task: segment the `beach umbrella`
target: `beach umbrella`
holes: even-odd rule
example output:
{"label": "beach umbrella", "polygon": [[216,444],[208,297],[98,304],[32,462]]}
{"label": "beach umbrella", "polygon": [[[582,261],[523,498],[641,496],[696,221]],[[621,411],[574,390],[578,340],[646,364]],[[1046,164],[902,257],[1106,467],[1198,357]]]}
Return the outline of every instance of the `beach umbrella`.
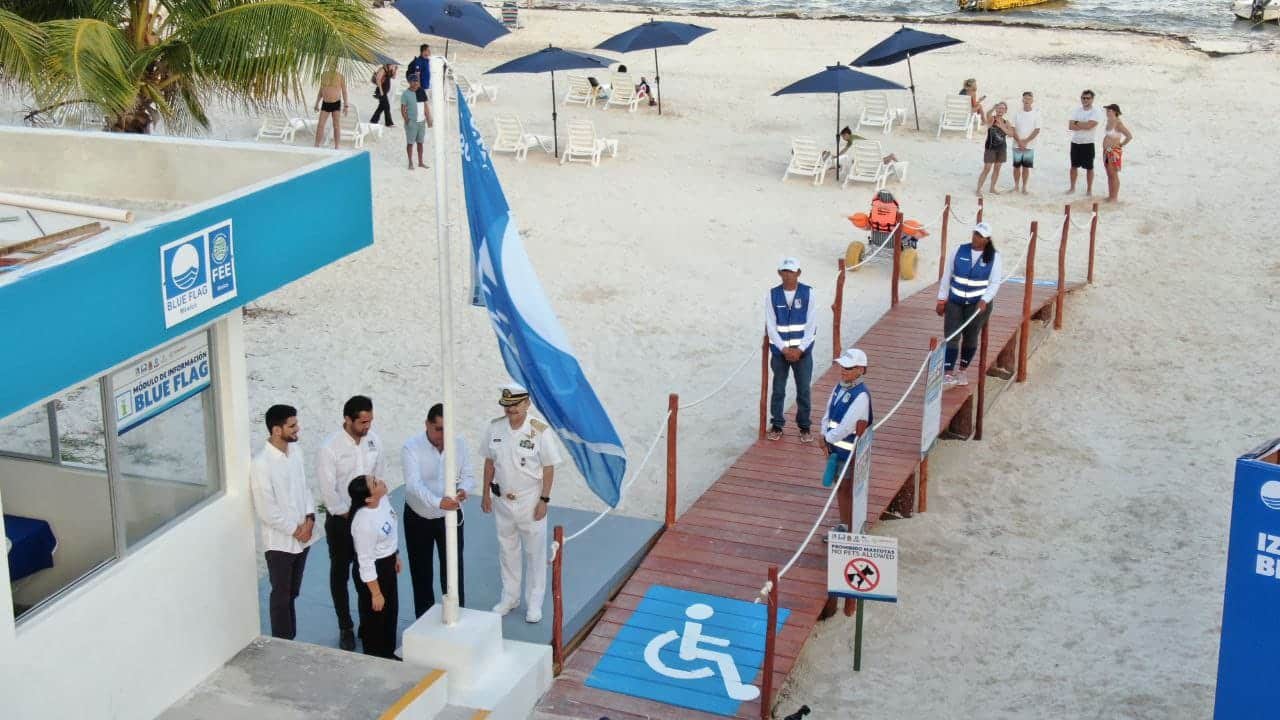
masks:
{"label": "beach umbrella", "polygon": [[553,127],[555,156],[558,157],[558,134],[554,72],[577,69],[607,69],[616,61],[606,57],[573,50],[568,50],[548,45],[548,47],[528,55],[520,57],[486,71],[484,74],[525,73],[550,73]]}
{"label": "beach umbrella", "polygon": [[657,92],[658,112],[662,113],[661,102],[660,75],[658,67],[658,48],[663,47],[686,45],[714,29],[686,23],[667,21],[657,21],[651,20],[614,36],[597,45],[595,49],[624,53],[652,49],[654,53],[655,67],[655,81]]}
{"label": "beach umbrella", "polygon": [[832,155],[833,161],[838,154],[839,138],[841,123],[840,96],[844,93],[879,90],[907,89],[896,83],[874,76],[854,70],[847,66],[838,63],[821,71],[793,83],[772,94],[778,96],[789,94],[834,94],[836,98],[836,153]]}
{"label": "beach umbrella", "polygon": [[852,61],[851,65],[858,67],[884,66],[894,64],[905,59],[908,65],[910,86],[917,130],[920,129],[911,57],[928,51],[962,43],[963,41],[946,35],[924,32],[908,28],[904,26],[889,37],[874,46]]}
{"label": "beach umbrella", "polygon": [[346,50],[346,57],[356,61],[368,64],[389,65],[399,65],[400,62],[375,49],[370,50],[368,55],[361,54],[353,49]]}
{"label": "beach umbrella", "polygon": [[448,56],[448,42],[453,39],[478,47],[485,47],[494,40],[510,32],[506,27],[478,2],[470,0],[397,0],[394,4],[395,9],[405,16],[418,31],[446,39],[445,56]]}

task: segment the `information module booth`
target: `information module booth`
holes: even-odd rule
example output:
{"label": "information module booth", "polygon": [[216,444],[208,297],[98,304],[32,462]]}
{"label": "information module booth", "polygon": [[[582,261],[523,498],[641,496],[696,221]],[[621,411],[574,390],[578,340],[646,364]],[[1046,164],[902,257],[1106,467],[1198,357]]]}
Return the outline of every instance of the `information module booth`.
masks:
{"label": "information module booth", "polygon": [[[0,591],[0,718],[152,718],[259,636],[257,553],[247,474],[256,408],[248,407],[241,306],[372,243],[371,178],[367,154],[209,141],[34,129],[0,129],[0,192],[116,208],[132,215],[131,221],[109,220],[86,236],[86,218],[35,209],[0,195],[0,243],[0,317],[4,317],[0,372],[0,497],[7,551],[0,567],[10,578]],[[36,239],[35,250],[6,252]]]}

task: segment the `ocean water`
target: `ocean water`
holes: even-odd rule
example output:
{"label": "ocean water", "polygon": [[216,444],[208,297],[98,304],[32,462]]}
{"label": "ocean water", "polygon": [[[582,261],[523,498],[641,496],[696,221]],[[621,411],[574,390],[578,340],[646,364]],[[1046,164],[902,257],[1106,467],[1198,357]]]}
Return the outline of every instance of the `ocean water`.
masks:
{"label": "ocean water", "polygon": [[673,11],[738,15],[782,15],[808,17],[923,18],[998,21],[1052,26],[1141,31],[1185,38],[1203,47],[1242,51],[1280,47],[1280,27],[1275,22],[1258,25],[1235,18],[1230,0],[1062,0],[1016,10],[958,13],[954,0],[553,0],[543,4],[594,9],[623,9],[654,12]]}

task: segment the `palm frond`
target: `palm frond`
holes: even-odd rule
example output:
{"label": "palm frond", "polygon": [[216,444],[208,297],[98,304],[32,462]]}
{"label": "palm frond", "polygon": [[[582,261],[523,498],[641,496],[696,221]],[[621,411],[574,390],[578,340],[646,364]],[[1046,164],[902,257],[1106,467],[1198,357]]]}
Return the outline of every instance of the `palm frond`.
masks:
{"label": "palm frond", "polygon": [[30,84],[39,76],[44,39],[37,25],[24,19],[12,12],[0,8],[0,80],[21,84]]}
{"label": "palm frond", "polygon": [[122,0],[0,0],[0,9],[10,10],[28,20],[35,22],[63,19],[92,18],[103,19],[119,17],[118,7],[123,4]]}
{"label": "palm frond", "polygon": [[139,89],[137,79],[129,72],[134,55],[118,27],[96,19],[52,20],[41,25],[46,37],[45,80],[51,96],[56,98],[79,97],[98,105],[107,114],[124,112],[136,103]]}

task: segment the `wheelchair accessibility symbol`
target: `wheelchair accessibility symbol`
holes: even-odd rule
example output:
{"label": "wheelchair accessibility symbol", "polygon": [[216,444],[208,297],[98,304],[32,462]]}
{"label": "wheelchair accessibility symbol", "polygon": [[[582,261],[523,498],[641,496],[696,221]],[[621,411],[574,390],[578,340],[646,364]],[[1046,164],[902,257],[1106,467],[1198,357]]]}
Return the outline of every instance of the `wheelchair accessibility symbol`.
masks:
{"label": "wheelchair accessibility symbol", "polygon": [[[653,671],[666,677],[681,680],[696,680],[712,677],[718,672],[724,685],[725,692],[729,698],[739,701],[750,701],[759,697],[760,691],[756,686],[743,683],[735,660],[729,653],[706,648],[703,644],[727,649],[731,644],[730,640],[703,634],[703,622],[711,618],[715,612],[709,605],[698,603],[686,607],[683,633],[671,629],[654,637],[645,647],[644,660]],[[692,669],[669,668],[659,655],[666,646],[678,641],[678,657],[683,661],[708,663]]]}

